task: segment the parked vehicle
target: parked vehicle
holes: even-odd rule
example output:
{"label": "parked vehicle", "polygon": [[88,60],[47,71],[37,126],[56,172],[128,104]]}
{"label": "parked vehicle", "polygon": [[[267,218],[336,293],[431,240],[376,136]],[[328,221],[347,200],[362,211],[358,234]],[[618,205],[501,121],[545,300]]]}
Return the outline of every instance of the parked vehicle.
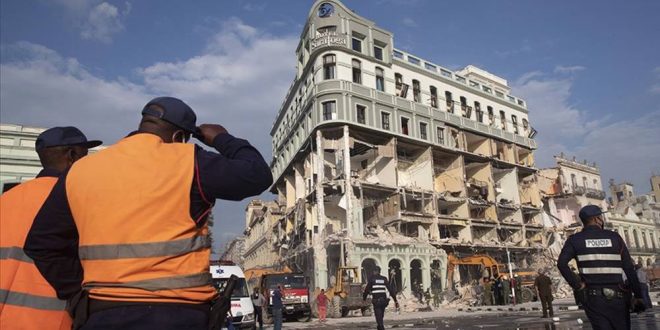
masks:
{"label": "parked vehicle", "polygon": [[365,284],[358,282],[357,271],[357,267],[338,267],[334,286],[328,289],[326,293],[331,304],[329,309],[330,313],[330,317],[338,318],[347,316],[351,310],[361,310],[363,316],[367,316],[371,315],[371,298],[363,302],[362,295]]}
{"label": "parked vehicle", "polygon": [[254,307],[250,298],[250,288],[246,280],[244,273],[240,267],[231,261],[222,261],[211,262],[210,270],[213,280],[213,284],[219,292],[224,291],[230,276],[235,274],[239,279],[234,289],[231,298],[231,317],[232,323],[235,328],[246,329],[256,329]]}

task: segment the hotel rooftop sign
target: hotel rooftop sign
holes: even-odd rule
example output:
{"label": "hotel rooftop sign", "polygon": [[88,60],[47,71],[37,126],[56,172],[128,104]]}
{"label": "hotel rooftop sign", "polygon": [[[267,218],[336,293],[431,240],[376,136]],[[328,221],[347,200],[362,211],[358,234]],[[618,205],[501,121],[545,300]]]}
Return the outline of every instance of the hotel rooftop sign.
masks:
{"label": "hotel rooftop sign", "polygon": [[339,34],[336,32],[324,32],[323,34],[318,34],[315,38],[311,40],[310,44],[311,52],[321,47],[338,46],[347,47],[347,34]]}

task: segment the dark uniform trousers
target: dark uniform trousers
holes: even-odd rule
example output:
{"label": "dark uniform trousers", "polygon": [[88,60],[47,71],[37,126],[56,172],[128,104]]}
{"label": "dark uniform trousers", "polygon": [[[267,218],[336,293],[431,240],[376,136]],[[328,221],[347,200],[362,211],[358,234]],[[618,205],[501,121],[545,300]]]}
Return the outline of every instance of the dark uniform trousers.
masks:
{"label": "dark uniform trousers", "polygon": [[380,298],[376,298],[372,299],[372,302],[378,330],[384,330],[384,314],[385,310],[388,305],[389,301],[389,299],[384,297],[378,297]]}
{"label": "dark uniform trousers", "polygon": [[584,307],[585,312],[594,330],[608,330],[631,329],[631,324],[630,314],[628,311],[629,306],[623,298],[613,298],[609,299],[602,295],[589,295],[585,304]]}
{"label": "dark uniform trousers", "polygon": [[153,305],[137,305],[135,306],[125,306],[112,308],[92,313],[81,330],[113,329],[132,330],[154,329],[165,330],[190,329],[208,329],[209,314],[201,310],[186,307]]}

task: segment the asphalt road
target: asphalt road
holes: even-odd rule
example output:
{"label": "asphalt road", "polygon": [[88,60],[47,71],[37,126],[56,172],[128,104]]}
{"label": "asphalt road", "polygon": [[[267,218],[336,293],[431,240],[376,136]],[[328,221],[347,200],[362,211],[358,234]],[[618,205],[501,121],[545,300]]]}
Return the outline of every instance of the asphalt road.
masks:
{"label": "asphalt road", "polygon": [[[440,329],[521,329],[538,330],[571,329],[588,329],[592,328],[583,311],[562,311],[556,312],[555,316],[559,317],[559,321],[540,318],[540,311],[494,312],[488,313],[476,312],[472,314],[450,317],[434,317],[432,312],[428,313],[428,317],[419,318],[412,320],[388,320],[386,315],[386,329],[417,329],[421,330]],[[283,329],[315,329],[319,330],[334,329],[348,330],[353,329],[375,329],[375,321],[369,322],[362,321],[349,323],[343,322],[335,324],[322,324],[315,320],[304,324],[296,322],[284,324]],[[660,307],[655,308],[640,315],[632,314],[632,329],[638,330],[655,329],[660,329]],[[582,321],[581,325],[578,319]]]}

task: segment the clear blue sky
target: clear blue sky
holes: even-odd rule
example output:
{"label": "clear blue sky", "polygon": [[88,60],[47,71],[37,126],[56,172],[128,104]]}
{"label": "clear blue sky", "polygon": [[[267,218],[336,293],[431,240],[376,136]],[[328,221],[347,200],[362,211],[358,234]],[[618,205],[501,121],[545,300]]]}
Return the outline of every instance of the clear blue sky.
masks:
{"label": "clear blue sky", "polygon": [[[46,127],[71,124],[81,127],[89,137],[112,143],[136,127],[142,105],[155,95],[172,95],[182,98],[198,112],[200,122],[217,122],[226,126],[232,134],[248,139],[270,160],[270,127],[294,74],[295,47],[313,1],[98,1],[70,0],[38,1],[4,0],[0,3],[1,70],[0,106],[2,121]],[[660,1],[519,1],[345,0],[345,5],[394,34],[394,46],[454,70],[472,63],[508,80],[514,94],[528,100],[531,124],[539,131],[538,167],[553,166],[552,155],[562,152],[599,163],[605,183],[609,178],[633,182],[638,193],[648,192],[651,171],[660,172]],[[243,231],[245,202],[219,202],[216,212],[215,238],[221,242]],[[271,194],[263,194],[263,199],[273,199]]]}

